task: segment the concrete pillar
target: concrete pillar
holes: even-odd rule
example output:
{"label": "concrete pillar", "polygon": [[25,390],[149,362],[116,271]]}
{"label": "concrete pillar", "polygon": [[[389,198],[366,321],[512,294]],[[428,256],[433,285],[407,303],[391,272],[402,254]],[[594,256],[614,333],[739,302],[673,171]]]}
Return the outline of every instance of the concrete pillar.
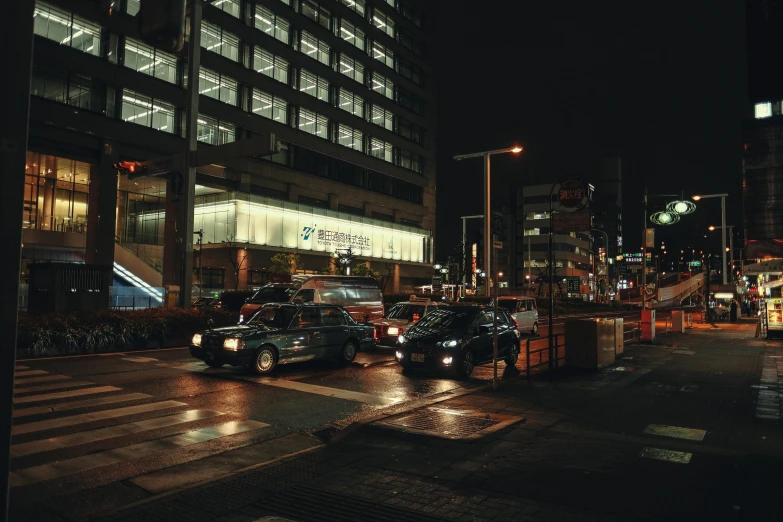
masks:
{"label": "concrete pillar", "polygon": [[250,254],[248,250],[244,248],[237,248],[237,256],[236,263],[239,265],[241,262],[240,269],[238,275],[238,288],[243,289],[248,288],[248,267],[251,261]]}
{"label": "concrete pillar", "polygon": [[38,214],[41,218],[37,229],[56,231],[56,224],[54,219],[55,201],[56,174],[57,170],[56,159],[54,156],[44,155],[40,155],[39,172],[44,179],[44,183],[39,189],[39,201],[42,201],[41,206],[38,210]]}
{"label": "concrete pillar", "polygon": [[[116,224],[115,232],[115,236],[119,237],[121,240],[125,240],[125,232],[127,216],[128,195],[121,193],[118,189],[117,194]],[[89,213],[89,206],[88,211]]]}
{"label": "concrete pillar", "polygon": [[393,278],[392,293],[396,294],[400,293],[400,264],[396,263],[398,264],[394,264],[393,273]]}
{"label": "concrete pillar", "polygon": [[118,177],[117,170],[112,167],[117,157],[113,154],[113,146],[106,142],[99,165],[90,165],[90,178],[88,198],[88,209],[85,260],[86,264],[93,264],[113,266],[114,260],[114,247],[116,227],[117,203],[117,183]]}
{"label": "concrete pillar", "polygon": [[337,211],[339,207],[339,198],[338,196],[333,194],[329,194],[328,199],[329,197],[329,208],[332,210]]}
{"label": "concrete pillar", "polygon": [[[171,185],[171,180],[167,181],[165,208],[164,238],[162,283],[164,287],[175,286],[181,286],[181,277],[183,269],[182,262],[182,252],[183,250],[182,239],[177,233],[177,213],[181,198],[174,195]],[[175,306],[179,303],[170,303]]]}

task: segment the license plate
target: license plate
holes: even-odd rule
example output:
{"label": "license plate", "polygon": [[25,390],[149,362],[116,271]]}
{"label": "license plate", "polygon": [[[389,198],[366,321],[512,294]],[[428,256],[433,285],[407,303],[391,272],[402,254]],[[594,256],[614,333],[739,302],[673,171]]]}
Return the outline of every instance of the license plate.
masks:
{"label": "license plate", "polygon": [[424,354],[416,353],[412,353],[411,356],[411,360],[414,362],[425,362],[425,358]]}

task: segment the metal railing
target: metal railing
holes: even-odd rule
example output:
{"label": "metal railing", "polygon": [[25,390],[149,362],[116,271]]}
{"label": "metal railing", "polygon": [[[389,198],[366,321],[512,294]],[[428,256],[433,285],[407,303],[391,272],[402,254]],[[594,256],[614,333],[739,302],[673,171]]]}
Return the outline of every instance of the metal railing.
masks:
{"label": "metal railing", "polygon": [[624,343],[632,342],[635,341],[639,341],[641,337],[641,322],[637,322],[637,328],[624,329],[623,335],[623,339]]}
{"label": "metal railing", "polygon": [[[531,370],[533,366],[539,367],[549,363],[549,345],[548,338],[528,338],[526,341],[526,347],[525,351],[526,359],[526,377],[528,381],[530,380]],[[560,339],[565,337],[564,334],[554,334],[554,349],[555,351],[554,366],[556,370],[559,366],[559,361],[562,359],[565,363],[565,344],[560,344]],[[531,342],[539,342],[540,340],[545,342],[543,347],[531,350]],[[537,362],[534,364],[531,363],[531,354],[538,354]],[[543,357],[546,352],[546,358]]]}
{"label": "metal railing", "polygon": [[119,237],[115,235],[115,242],[124,249],[135,256],[154,269],[159,273],[163,273],[162,259],[156,257],[152,257],[142,252],[141,246],[137,244],[131,244],[124,241]]}

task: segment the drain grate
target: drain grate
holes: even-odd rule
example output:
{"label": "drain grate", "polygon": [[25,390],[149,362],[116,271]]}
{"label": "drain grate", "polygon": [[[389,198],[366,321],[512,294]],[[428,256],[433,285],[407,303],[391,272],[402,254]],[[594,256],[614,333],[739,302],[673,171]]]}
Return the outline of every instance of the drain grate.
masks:
{"label": "drain grate", "polygon": [[383,424],[404,428],[448,438],[463,438],[468,437],[488,428],[498,425],[501,421],[484,415],[478,416],[475,412],[460,410],[453,410],[441,408],[423,408],[411,414],[387,420]]}

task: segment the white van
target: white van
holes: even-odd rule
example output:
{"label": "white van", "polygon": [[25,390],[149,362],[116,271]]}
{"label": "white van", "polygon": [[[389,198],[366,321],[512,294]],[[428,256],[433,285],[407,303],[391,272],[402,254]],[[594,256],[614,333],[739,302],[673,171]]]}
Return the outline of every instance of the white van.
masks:
{"label": "white van", "polygon": [[501,296],[498,299],[498,307],[504,309],[516,320],[520,334],[529,333],[536,336],[538,332],[538,314],[535,299],[527,297]]}

